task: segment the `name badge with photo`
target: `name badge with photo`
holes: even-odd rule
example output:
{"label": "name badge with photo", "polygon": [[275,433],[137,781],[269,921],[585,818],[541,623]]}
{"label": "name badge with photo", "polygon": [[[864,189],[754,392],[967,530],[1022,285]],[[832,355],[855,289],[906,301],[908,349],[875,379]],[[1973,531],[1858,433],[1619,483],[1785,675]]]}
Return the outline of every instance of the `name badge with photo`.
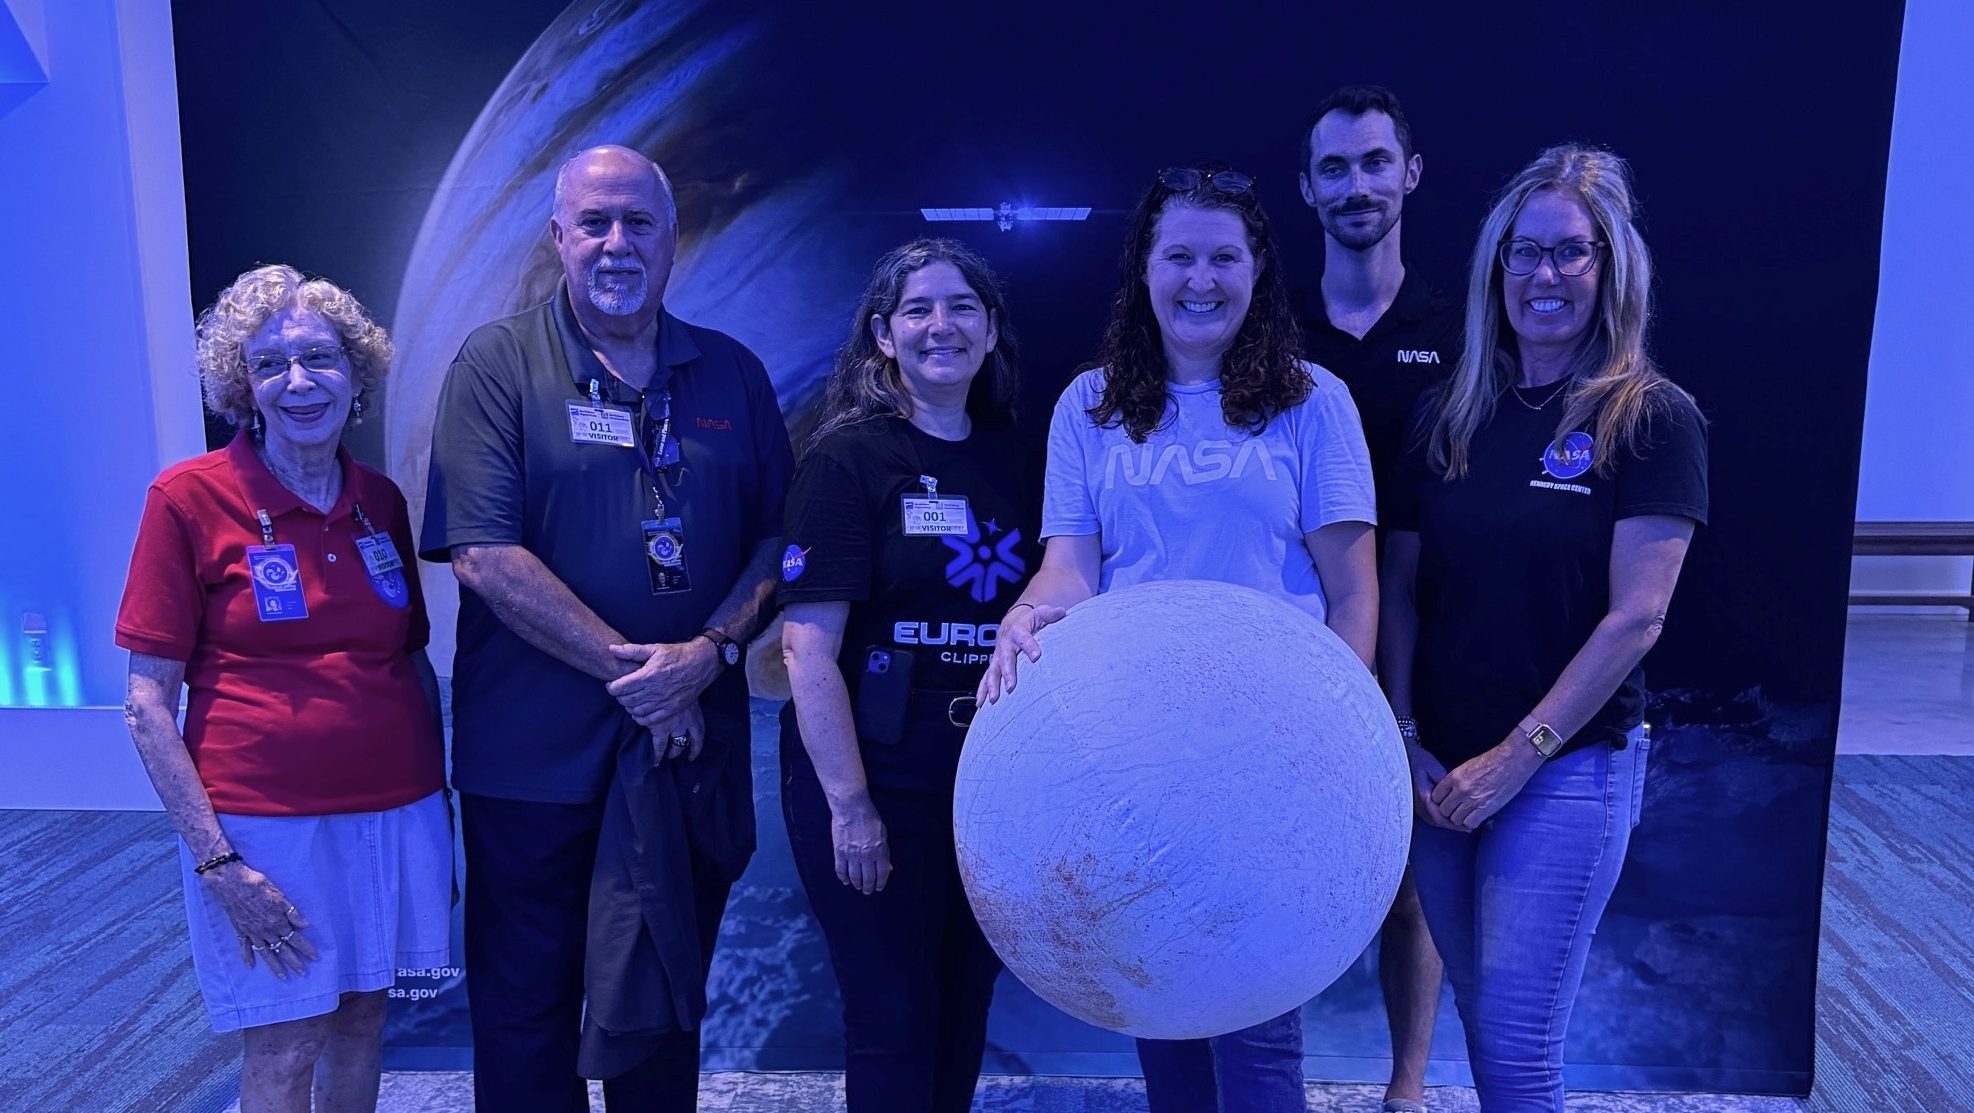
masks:
{"label": "name badge with photo", "polygon": [[642,521],[643,547],[653,595],[689,591],[691,586],[686,561],[686,553],[681,520],[675,516],[659,520]]}
{"label": "name badge with photo", "polygon": [[580,444],[595,444],[619,447],[634,447],[636,443],[633,428],[633,416],[629,410],[617,407],[570,400],[567,404],[571,441]]}
{"label": "name badge with photo", "polygon": [[915,496],[907,495],[902,498],[904,534],[908,536],[936,536],[963,535],[968,532],[968,501],[965,497],[943,496]]}
{"label": "name badge with photo", "polygon": [[307,619],[308,612],[293,544],[248,546],[246,551],[259,621],[274,622]]}

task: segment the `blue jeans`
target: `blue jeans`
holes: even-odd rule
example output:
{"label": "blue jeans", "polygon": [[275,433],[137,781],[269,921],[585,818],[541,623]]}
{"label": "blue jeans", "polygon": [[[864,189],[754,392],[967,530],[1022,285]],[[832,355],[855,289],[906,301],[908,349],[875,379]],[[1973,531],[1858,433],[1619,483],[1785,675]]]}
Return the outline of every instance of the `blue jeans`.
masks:
{"label": "blue jeans", "polygon": [[1138,1054],[1145,1079],[1150,1113],[1301,1113],[1306,1107],[1303,1083],[1300,1008],[1272,1019],[1219,1037],[1187,1040],[1137,1040]]}
{"label": "blue jeans", "polygon": [[1563,1044],[1594,933],[1618,879],[1642,801],[1649,745],[1642,727],[1632,731],[1625,749],[1596,744],[1546,762],[1511,801],[1472,834],[1416,823],[1410,859],[1430,932],[1444,961],[1466,1035],[1470,1063],[1482,1113],[1564,1113]]}

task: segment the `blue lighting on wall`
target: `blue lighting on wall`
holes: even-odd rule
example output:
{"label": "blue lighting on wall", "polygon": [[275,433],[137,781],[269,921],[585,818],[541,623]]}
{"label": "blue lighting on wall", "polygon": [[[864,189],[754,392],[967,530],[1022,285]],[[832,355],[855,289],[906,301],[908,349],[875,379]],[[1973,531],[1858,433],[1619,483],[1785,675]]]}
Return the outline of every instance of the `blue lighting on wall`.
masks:
{"label": "blue lighting on wall", "polygon": [[72,621],[65,611],[49,614],[20,610],[0,604],[9,620],[0,641],[0,707],[82,707],[79,653]]}

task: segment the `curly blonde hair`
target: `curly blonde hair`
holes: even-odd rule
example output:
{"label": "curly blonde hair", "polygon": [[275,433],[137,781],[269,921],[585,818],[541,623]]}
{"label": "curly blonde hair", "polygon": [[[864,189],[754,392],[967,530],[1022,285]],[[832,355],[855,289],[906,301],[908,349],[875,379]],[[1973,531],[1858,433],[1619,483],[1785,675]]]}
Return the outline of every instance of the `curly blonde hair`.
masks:
{"label": "curly blonde hair", "polygon": [[308,279],[293,267],[277,264],[258,267],[239,275],[196,320],[196,356],[207,408],[238,427],[254,414],[253,393],[243,351],[245,344],[276,313],[292,307],[303,308],[323,318],[340,334],[347,348],[355,397],[363,397],[380,387],[395,354],[387,333],[351,293],[323,279]]}

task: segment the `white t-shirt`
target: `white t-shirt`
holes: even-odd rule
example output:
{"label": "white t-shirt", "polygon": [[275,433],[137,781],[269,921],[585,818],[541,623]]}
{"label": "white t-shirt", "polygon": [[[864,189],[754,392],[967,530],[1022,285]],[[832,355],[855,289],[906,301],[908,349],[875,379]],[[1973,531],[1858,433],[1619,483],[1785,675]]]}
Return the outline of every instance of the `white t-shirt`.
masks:
{"label": "white t-shirt", "polygon": [[1327,610],[1323,588],[1302,536],[1334,521],[1376,522],[1372,473],[1359,416],[1345,385],[1327,370],[1307,362],[1299,364],[1314,382],[1307,400],[1277,416],[1257,435],[1230,428],[1222,417],[1220,382],[1167,386],[1169,419],[1139,444],[1119,425],[1099,429],[1087,412],[1098,399],[1103,369],[1086,371],[1070,383],[1056,405],[1051,424],[1041,536],[1100,536],[1100,591],[1159,580],[1200,579],[1240,584],[1286,600],[1323,621]]}

